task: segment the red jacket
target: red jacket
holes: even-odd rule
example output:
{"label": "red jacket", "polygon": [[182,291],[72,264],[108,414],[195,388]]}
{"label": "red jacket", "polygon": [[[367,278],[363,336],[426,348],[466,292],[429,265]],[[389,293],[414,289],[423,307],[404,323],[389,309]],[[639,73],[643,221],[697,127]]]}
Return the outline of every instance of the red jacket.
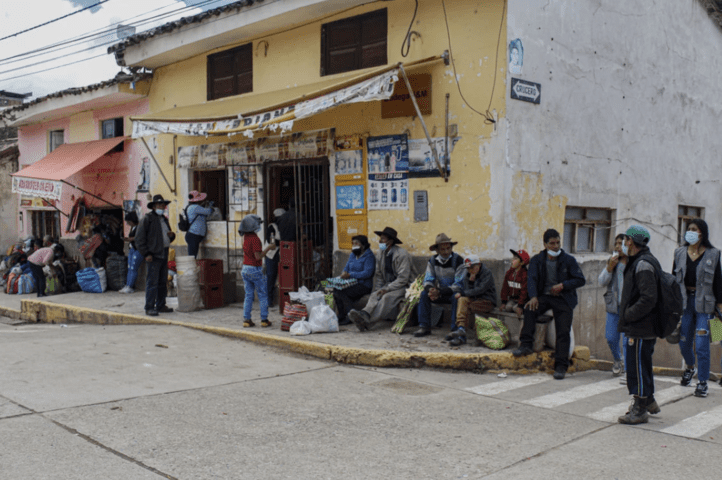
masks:
{"label": "red jacket", "polygon": [[511,267],[506,273],[502,286],[501,293],[501,299],[503,303],[507,302],[510,298],[518,297],[518,305],[523,308],[528,299],[527,282],[527,271],[525,267],[517,271]]}

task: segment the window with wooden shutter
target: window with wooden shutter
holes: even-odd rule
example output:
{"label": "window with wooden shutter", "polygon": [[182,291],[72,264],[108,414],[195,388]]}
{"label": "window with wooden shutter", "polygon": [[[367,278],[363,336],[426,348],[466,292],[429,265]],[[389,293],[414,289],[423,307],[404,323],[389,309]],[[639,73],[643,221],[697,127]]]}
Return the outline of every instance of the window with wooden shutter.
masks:
{"label": "window with wooden shutter", "polygon": [[212,100],[253,91],[253,77],[252,44],[250,43],[239,47],[214,54],[208,56],[207,69],[207,99]]}
{"label": "window with wooden shutter", "polygon": [[387,64],[387,9],[376,11],[322,25],[321,58],[321,72],[322,76],[383,65]]}

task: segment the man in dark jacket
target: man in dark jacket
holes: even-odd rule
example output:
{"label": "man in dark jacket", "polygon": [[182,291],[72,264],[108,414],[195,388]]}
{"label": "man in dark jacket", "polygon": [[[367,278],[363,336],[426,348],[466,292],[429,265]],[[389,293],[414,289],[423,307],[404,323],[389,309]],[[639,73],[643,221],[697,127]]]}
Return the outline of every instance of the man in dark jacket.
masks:
{"label": "man in dark jacket", "polygon": [[517,357],[531,354],[537,318],[549,309],[553,311],[556,333],[555,364],[554,378],[560,381],[564,378],[569,365],[570,335],[573,317],[573,310],[578,303],[576,290],[585,284],[585,278],[575,258],[562,250],[560,236],[556,230],[548,228],[543,237],[545,249],[531,259],[529,264],[527,286],[530,299],[524,310],[524,322],[520,336],[520,347],[513,351],[513,355]]}
{"label": "man in dark jacket", "polygon": [[489,314],[497,304],[497,299],[493,275],[490,270],[483,265],[480,258],[473,254],[467,257],[462,268],[457,271],[455,282],[452,288],[457,305],[456,317],[452,319],[452,331],[447,337],[450,346],[458,346],[467,342],[467,330],[474,332],[475,327],[473,317],[477,314]]}
{"label": "man in dark jacket", "polygon": [[626,231],[623,246],[623,253],[629,257],[624,272],[624,278],[620,308],[619,331],[626,336],[627,383],[629,394],[634,396],[634,402],[629,412],[618,418],[619,423],[628,424],[648,423],[648,413],[658,413],[660,409],[654,398],[654,385],[652,359],[656,338],[654,325],[657,313],[658,293],[658,276],[659,264],[647,246],[650,239],[649,231],[643,226],[633,225]]}
{"label": "man in dark jacket", "polygon": [[175,240],[175,234],[171,230],[169,222],[164,213],[170,201],[166,201],[161,195],[155,195],[148,206],[151,211],[144,216],[137,228],[135,239],[135,244],[138,251],[145,259],[147,263],[146,296],[145,311],[148,316],[157,316],[159,312],[164,313],[172,313],[173,309],[166,306],[168,266],[168,256],[170,243]]}

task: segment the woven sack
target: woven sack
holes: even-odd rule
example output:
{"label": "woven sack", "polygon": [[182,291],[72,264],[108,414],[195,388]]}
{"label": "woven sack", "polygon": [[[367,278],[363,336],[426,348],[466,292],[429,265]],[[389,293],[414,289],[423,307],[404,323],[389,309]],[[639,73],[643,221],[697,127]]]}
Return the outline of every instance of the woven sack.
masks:
{"label": "woven sack", "polygon": [[298,321],[306,319],[308,315],[307,310],[305,305],[301,304],[295,304],[287,303],[284,308],[284,316],[281,323],[281,331],[289,331],[292,324]]}
{"label": "woven sack", "polygon": [[475,315],[476,330],[478,339],[485,347],[496,350],[500,350],[505,348],[511,343],[511,337],[508,329],[501,319],[490,317],[486,317],[479,315]]}

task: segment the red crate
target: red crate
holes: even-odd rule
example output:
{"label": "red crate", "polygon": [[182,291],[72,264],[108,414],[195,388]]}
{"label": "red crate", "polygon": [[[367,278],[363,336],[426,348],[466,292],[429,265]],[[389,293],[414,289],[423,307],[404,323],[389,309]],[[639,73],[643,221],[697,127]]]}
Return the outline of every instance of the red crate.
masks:
{"label": "red crate", "polygon": [[219,259],[202,259],[197,261],[199,268],[199,284],[204,285],[219,285],[223,283],[223,260]]}
{"label": "red crate", "polygon": [[279,288],[279,313],[283,316],[285,305],[290,302],[290,298],[288,294],[297,290],[294,289],[286,288]]}
{"label": "red crate", "polygon": [[296,291],[298,287],[297,282],[298,275],[296,266],[290,265],[280,265],[278,277],[279,287],[283,289],[289,289],[293,291]]}
{"label": "red crate", "polygon": [[222,284],[218,285],[201,285],[201,293],[206,310],[207,309],[211,309],[220,308],[224,306],[223,295],[223,285]]}
{"label": "red crate", "polygon": [[296,243],[292,242],[282,241],[280,244],[280,252],[279,265],[296,265]]}

